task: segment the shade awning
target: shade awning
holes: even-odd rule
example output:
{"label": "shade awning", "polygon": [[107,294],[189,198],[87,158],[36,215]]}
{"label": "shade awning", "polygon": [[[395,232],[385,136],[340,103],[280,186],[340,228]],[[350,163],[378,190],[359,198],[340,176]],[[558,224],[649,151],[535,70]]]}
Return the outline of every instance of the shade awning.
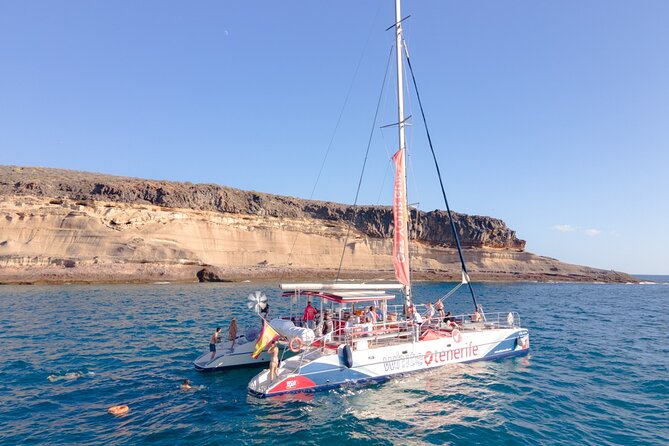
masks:
{"label": "shade awning", "polygon": [[364,290],[328,292],[317,290],[297,290],[282,293],[282,296],[288,297],[297,296],[317,297],[339,303],[349,303],[366,302],[380,300],[391,300],[395,298],[395,295],[387,293],[382,290]]}

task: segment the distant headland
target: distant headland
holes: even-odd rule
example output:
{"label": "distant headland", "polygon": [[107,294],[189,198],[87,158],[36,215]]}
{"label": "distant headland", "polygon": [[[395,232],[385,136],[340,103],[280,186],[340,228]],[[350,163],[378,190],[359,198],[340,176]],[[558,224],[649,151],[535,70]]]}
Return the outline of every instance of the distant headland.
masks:
{"label": "distant headland", "polygon": [[[391,241],[393,222],[391,207],[381,206],[353,206],[242,190],[210,184],[196,184],[131,178],[51,168],[0,166],[0,283],[139,283],[159,281],[182,281],[300,280],[304,279],[333,280],[343,251],[344,257],[340,278],[392,279]],[[501,219],[454,213],[472,281],[567,281],[638,282],[629,274],[563,263],[555,259],[536,255],[525,251],[525,244]],[[422,212],[413,210],[412,265],[414,280],[460,280],[459,260],[445,211]],[[350,232],[345,250],[343,245],[350,225]]]}

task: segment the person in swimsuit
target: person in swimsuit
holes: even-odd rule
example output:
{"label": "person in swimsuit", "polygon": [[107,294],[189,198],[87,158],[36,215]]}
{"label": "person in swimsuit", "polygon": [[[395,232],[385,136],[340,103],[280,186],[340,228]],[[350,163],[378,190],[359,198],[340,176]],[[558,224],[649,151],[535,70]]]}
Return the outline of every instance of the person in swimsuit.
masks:
{"label": "person in swimsuit", "polygon": [[442,319],[443,320],[446,316],[444,312],[444,306],[442,301],[438,299],[434,306],[434,309],[439,313],[440,319]]}
{"label": "person in swimsuit", "polygon": [[210,360],[213,360],[216,354],[216,343],[220,342],[220,335],[221,327],[217,327],[215,331],[215,332],[210,340],[209,349],[210,347],[211,356]]}
{"label": "person in swimsuit", "polygon": [[231,342],[230,350],[233,350],[237,336],[237,330],[238,330],[236,318],[234,316],[231,321],[228,334],[228,338]]}
{"label": "person in swimsuit", "polygon": [[270,381],[274,380],[277,376],[278,362],[278,352],[279,350],[276,341],[273,341],[267,351],[271,356],[269,377]]}
{"label": "person in swimsuit", "polygon": [[471,319],[472,322],[480,322],[483,320],[482,315],[479,306],[479,308],[476,308],[474,313],[472,314]]}
{"label": "person in swimsuit", "polygon": [[192,386],[190,384],[190,383],[189,379],[185,379],[181,386],[181,390],[188,390],[192,389]]}

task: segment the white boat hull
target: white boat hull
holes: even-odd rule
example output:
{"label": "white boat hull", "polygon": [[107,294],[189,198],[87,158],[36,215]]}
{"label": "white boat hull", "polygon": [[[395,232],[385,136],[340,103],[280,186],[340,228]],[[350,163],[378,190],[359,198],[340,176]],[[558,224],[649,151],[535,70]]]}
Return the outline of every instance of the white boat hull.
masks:
{"label": "white boat hull", "polygon": [[479,331],[463,331],[458,335],[441,337],[437,339],[405,342],[387,346],[352,351],[352,364],[350,368],[346,366],[341,354],[329,354],[321,355],[318,351],[309,353],[303,358],[299,355],[283,362],[278,372],[278,377],[270,383],[267,370],[260,373],[249,383],[248,390],[253,396],[266,397],[295,392],[307,392],[336,387],[350,383],[385,380],[395,375],[425,370],[450,364],[486,360],[494,360],[507,357],[526,355],[529,351],[529,335],[527,330],[522,328],[501,328]]}
{"label": "white boat hull", "polygon": [[255,341],[247,341],[245,337],[242,336],[237,339],[241,342],[236,345],[232,351],[229,347],[230,342],[217,344],[216,354],[212,360],[211,356],[211,352],[204,353],[193,362],[195,368],[199,371],[205,372],[225,370],[230,368],[262,366],[269,363],[270,355],[263,351],[257,359],[252,358],[251,354],[253,353],[255,346]]}

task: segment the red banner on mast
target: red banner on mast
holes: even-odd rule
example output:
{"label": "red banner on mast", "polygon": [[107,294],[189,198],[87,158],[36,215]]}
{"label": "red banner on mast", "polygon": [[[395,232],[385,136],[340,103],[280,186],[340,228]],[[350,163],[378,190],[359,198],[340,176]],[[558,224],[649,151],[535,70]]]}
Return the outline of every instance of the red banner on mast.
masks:
{"label": "red banner on mast", "polygon": [[401,148],[393,155],[396,171],[394,187],[394,201],[393,205],[394,227],[393,260],[396,278],[401,283],[406,286],[410,285],[409,264],[409,257],[407,200],[406,181],[404,158],[404,149]]}

